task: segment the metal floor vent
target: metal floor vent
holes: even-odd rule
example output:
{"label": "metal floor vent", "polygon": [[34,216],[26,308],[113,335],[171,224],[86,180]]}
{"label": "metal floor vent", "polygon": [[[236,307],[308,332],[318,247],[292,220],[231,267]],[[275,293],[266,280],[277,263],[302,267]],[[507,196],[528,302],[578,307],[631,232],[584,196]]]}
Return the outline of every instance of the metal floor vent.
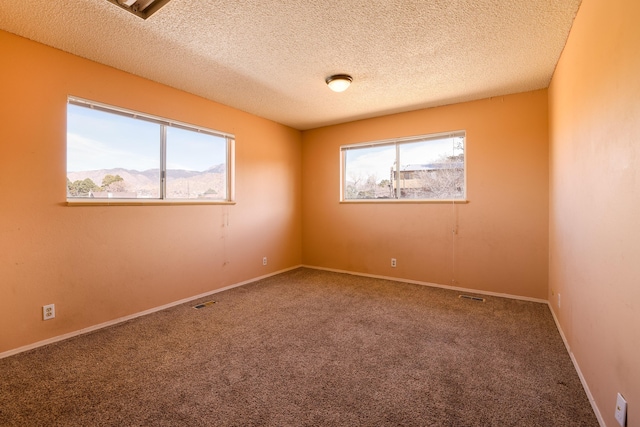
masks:
{"label": "metal floor vent", "polygon": [[198,304],[192,307],[195,309],[200,309],[205,307],[210,306],[216,303],[216,301],[212,301],[214,300],[210,301],[204,302]]}
{"label": "metal floor vent", "polygon": [[459,298],[464,299],[466,299],[481,302],[485,302],[485,299],[480,297],[467,295],[459,295]]}

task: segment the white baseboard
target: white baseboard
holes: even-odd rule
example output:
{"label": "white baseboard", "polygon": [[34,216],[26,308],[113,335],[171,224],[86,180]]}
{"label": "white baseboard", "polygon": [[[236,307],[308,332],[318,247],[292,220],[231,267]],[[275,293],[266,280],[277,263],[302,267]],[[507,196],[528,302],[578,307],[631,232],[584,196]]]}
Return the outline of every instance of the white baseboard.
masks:
{"label": "white baseboard", "polygon": [[186,298],[106,322],[54,337],[14,349],[0,353],[0,359],[14,355],[40,347],[121,323],[136,318],[202,298],[221,292],[248,284],[302,267],[312,269],[394,281],[478,294],[535,302],[547,304],[552,315],[557,328],[588,398],[592,408],[601,427],[606,427],[605,423],[586,381],[574,356],[556,315],[550,304],[547,300],[508,294],[451,286],[394,277],[355,272],[307,265],[299,265],[267,274],[208,292]]}
{"label": "white baseboard", "polygon": [[354,275],[359,276],[383,279],[426,286],[441,288],[463,292],[494,296],[513,299],[542,303],[546,304],[550,310],[557,328],[584,389],[586,393],[592,408],[601,427],[606,427],[605,423],[595,401],[586,381],[574,356],[558,320],[548,300],[494,292],[485,291],[445,285],[399,278],[393,277],[348,271],[321,267],[306,265],[302,265],[302,267],[313,269]]}
{"label": "white baseboard", "polygon": [[54,337],[0,353],[0,359],[8,357],[43,346],[88,333],[146,315],[202,298],[221,292],[248,284],[276,275],[302,267],[312,269],[381,279],[459,291],[528,301],[544,303],[548,305],[558,330],[568,352],[600,425],[606,427],[596,403],[576,360],[571,350],[557,318],[548,301],[540,299],[500,293],[491,292],[413,280],[334,269],[307,265],[299,265],[257,277],[218,289],[186,298],[106,322]]}
{"label": "white baseboard", "polygon": [[359,276],[366,277],[388,280],[425,286],[434,287],[463,292],[513,299],[548,304],[548,301],[544,299],[494,292],[466,288],[439,284],[395,277],[378,275],[328,268],[306,265],[302,265],[302,267],[307,268]]}
{"label": "white baseboard", "polygon": [[550,303],[548,305],[552,315],[557,328],[563,341],[574,367],[577,373],[588,398],[592,408],[601,427],[606,427],[606,424],[603,419],[598,407],[586,381],[585,377],[583,375],[576,359],[574,355],[571,350],[570,346],[562,329],[558,319]]}
{"label": "white baseboard", "polygon": [[293,267],[288,268],[264,275],[241,282],[211,291],[179,300],[160,306],[119,318],[106,322],[54,337],[0,353],[0,359],[14,355],[40,347],[94,331],[111,326],[136,318],[179,305],[218,293],[224,291],[251,283],[292,270],[302,267],[301,264]]}

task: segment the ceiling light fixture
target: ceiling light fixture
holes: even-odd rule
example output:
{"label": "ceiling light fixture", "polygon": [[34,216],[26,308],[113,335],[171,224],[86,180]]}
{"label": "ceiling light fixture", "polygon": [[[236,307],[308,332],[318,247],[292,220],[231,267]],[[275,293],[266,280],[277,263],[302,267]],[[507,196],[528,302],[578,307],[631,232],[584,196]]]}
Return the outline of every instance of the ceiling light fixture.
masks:
{"label": "ceiling light fixture", "polygon": [[335,92],[342,92],[346,90],[350,85],[354,79],[350,75],[342,74],[338,74],[330,76],[326,79],[326,83],[329,87],[329,88]]}

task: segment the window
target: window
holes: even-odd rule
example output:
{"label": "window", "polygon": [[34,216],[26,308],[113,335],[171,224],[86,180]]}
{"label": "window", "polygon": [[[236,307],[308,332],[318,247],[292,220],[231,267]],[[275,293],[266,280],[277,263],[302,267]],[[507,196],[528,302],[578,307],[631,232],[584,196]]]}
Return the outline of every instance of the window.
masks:
{"label": "window", "polygon": [[166,201],[181,202],[228,202],[232,200],[232,170],[234,137],[228,134],[147,115],[76,98],[69,98],[67,109],[67,200],[72,201],[99,201],[103,199],[118,199],[123,202],[131,202],[133,198],[138,202]]}
{"label": "window", "polygon": [[453,201],[466,199],[465,131],[454,132],[351,145],[341,147],[342,165],[342,178],[341,201],[359,200],[390,200]]}

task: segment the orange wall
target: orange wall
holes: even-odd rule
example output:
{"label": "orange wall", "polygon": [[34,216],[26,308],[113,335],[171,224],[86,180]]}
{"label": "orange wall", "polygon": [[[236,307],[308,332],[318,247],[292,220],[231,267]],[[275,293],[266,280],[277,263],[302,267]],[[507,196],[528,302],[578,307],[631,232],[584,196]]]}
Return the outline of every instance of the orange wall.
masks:
{"label": "orange wall", "polygon": [[[299,131],[248,114],[0,31],[1,68],[0,140],[0,353],[51,338],[298,265],[301,260],[301,135]],[[236,134],[236,205],[66,207],[66,95],[72,95]],[[57,318],[45,322],[41,320],[41,306],[56,303]],[[269,256],[269,266],[262,267],[262,256]]]}
{"label": "orange wall", "polygon": [[[640,25],[640,4],[637,0],[583,1],[549,90],[550,130],[550,300],[566,339],[607,426],[619,426],[613,417],[617,392],[621,392],[629,402],[628,427],[640,427],[640,214]],[[558,293],[561,297],[560,307],[557,303]]]}
{"label": "orange wall", "polygon": [[[387,116],[303,132],[303,261],[305,265],[413,280],[541,299],[547,299],[548,237],[548,138],[546,89],[532,92]],[[453,130],[467,130],[468,204],[367,204],[339,203],[340,145]],[[391,257],[397,258],[398,267],[390,268]],[[452,231],[456,226],[459,233],[454,236]]]}

